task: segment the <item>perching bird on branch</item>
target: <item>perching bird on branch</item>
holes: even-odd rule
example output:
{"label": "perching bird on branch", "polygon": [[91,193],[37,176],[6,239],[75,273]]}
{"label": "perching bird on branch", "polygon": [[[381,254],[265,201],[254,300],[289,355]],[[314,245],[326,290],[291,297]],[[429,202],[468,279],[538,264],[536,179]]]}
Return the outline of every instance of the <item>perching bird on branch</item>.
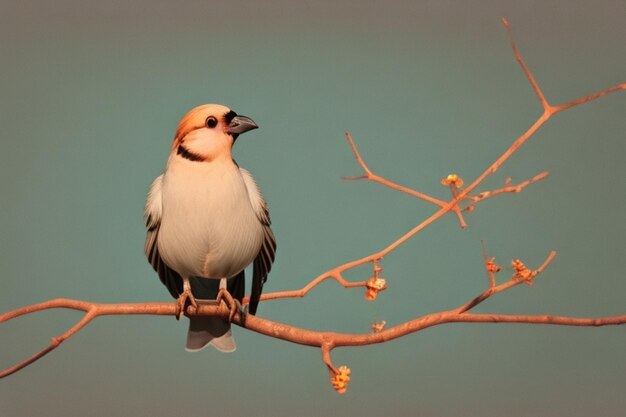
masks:
{"label": "perching bird on branch", "polygon": [[[244,269],[253,262],[253,279],[248,312],[255,315],[263,287],[274,260],[276,245],[270,226],[270,219],[267,205],[252,175],[246,170],[239,167],[232,157],[232,148],[239,135],[258,127],[252,119],[237,114],[225,106],[209,104],[194,108],[182,118],[177,129],[165,171],[152,182],[144,211],[147,231],[145,255],[173,297],[177,299],[180,312],[189,304],[197,306],[196,301],[221,299],[226,290],[235,300],[242,301],[245,293]],[[236,347],[230,328],[229,320],[219,317],[191,316],[186,347],[188,351],[198,351],[210,344],[222,352],[233,352]]]}

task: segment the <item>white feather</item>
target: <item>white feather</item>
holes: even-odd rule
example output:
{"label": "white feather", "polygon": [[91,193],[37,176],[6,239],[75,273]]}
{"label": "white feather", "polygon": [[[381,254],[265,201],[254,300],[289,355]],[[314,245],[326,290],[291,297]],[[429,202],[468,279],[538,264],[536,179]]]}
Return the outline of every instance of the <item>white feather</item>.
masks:
{"label": "white feather", "polygon": [[251,263],[260,250],[263,240],[263,227],[252,205],[244,177],[239,169],[230,159],[214,160],[209,163],[201,163],[189,161],[175,154],[170,157],[162,182],[162,216],[158,244],[159,252],[166,263],[183,276],[199,276],[209,278],[226,278],[235,275]]}
{"label": "white feather", "polygon": [[250,172],[243,168],[239,168],[241,173],[248,192],[250,203],[253,209],[260,221],[264,224],[269,224],[268,212],[267,208],[267,204],[254,178]]}
{"label": "white feather", "polygon": [[147,198],[145,206],[144,218],[147,228],[150,228],[157,224],[160,220],[162,215],[162,209],[161,188],[163,175],[159,175],[152,183]]}

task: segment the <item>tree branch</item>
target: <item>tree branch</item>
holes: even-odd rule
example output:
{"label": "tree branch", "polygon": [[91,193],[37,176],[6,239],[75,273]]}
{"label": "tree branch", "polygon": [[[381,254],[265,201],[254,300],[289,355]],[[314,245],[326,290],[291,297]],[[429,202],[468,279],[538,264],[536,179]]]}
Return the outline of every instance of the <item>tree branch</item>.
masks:
{"label": "tree branch", "polygon": [[[433,197],[398,184],[373,173],[362,158],[350,133],[346,132],[346,138],[364,175],[345,179],[366,179],[434,204],[438,208],[435,212],[379,251],[335,267],[321,274],[300,289],[267,293],[260,297],[262,301],[284,298],[303,297],[318,285],[330,278],[346,288],[362,287],[366,289],[365,295],[368,300],[375,300],[377,293],[387,288],[386,280],[381,277],[381,259],[449,212],[455,213],[462,227],[466,225],[461,212],[474,210],[476,204],[500,194],[518,192],[527,186],[546,177],[548,172],[543,172],[530,179],[513,186],[508,178],[503,188],[472,195],[473,191],[489,176],[493,174],[555,114],[581,104],[592,101],[612,92],[626,89],[626,82],[554,107],[550,105],[519,52],[507,20],[503,20],[515,56],[543,108],[543,112],[531,126],[521,135],[480,175],[465,187],[462,179],[456,174],[450,174],[441,182],[451,190],[451,198],[446,200]],[[332,385],[340,394],[346,391],[350,376],[350,369],[345,366],[335,367],[331,360],[331,352],[334,348],[348,346],[360,346],[389,341],[429,327],[455,322],[472,323],[518,323],[578,326],[597,326],[626,324],[626,315],[595,318],[580,318],[567,316],[480,314],[470,313],[471,309],[494,295],[524,283],[532,286],[533,281],[554,259],[556,252],[550,252],[541,266],[534,270],[528,268],[518,258],[511,261],[514,272],[510,279],[500,284],[496,283],[495,274],[502,269],[488,256],[483,244],[483,256],[489,279],[489,287],[479,295],[458,307],[425,315],[386,329],[381,325],[374,327],[375,332],[367,334],[354,334],[314,331],[249,315],[243,320],[237,312],[231,322],[255,332],[286,341],[320,348],[323,361],[329,370]],[[135,314],[177,316],[177,303],[145,303],[103,304],[67,299],[56,299],[34,305],[19,308],[0,315],[0,323],[28,314],[61,307],[85,312],[82,318],[65,332],[53,338],[48,346],[25,360],[0,372],[0,379],[10,375],[43,357],[79,331],[97,317],[109,315],[128,315]],[[205,315],[229,317],[229,310],[224,304],[215,305],[188,306],[185,315]],[[352,282],[345,279],[342,274],[346,271],[370,262],[374,274],[367,280]],[[460,209],[460,203],[466,201],[471,203],[464,209]]]}
{"label": "tree branch", "polygon": [[[332,372],[339,372],[330,361],[330,352],[334,347],[359,346],[382,343],[431,327],[452,322],[548,324],[574,326],[592,326],[617,325],[626,323],[626,315],[595,318],[580,318],[563,316],[531,315],[469,314],[456,309],[429,314],[376,333],[360,334],[348,334],[310,330],[249,315],[245,318],[245,327],[238,312],[234,318],[232,323],[252,331],[271,337],[298,344],[322,348],[324,361]],[[10,375],[34,362],[56,348],[64,341],[76,333],[96,317],[112,315],[161,315],[176,316],[177,303],[134,303],[104,304],[68,299],[55,299],[43,303],[14,310],[0,315],[0,323],[27,314],[47,309],[62,308],[85,311],[83,318],[63,334],[53,339],[50,345],[24,361],[0,372],[0,379]],[[230,311],[223,305],[218,306],[200,305],[197,311],[191,306],[187,308],[186,315],[220,316],[226,318]],[[510,281],[502,285],[498,292],[516,285]]]}

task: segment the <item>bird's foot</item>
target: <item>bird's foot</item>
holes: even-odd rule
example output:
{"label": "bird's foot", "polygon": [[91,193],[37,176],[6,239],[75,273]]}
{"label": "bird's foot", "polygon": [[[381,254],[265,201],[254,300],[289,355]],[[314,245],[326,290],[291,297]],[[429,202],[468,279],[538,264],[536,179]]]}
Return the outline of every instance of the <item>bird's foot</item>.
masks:
{"label": "bird's foot", "polygon": [[183,314],[187,306],[190,305],[197,309],[198,305],[191,291],[191,288],[188,288],[185,286],[182,293],[179,296],[176,302],[177,307],[176,312],[176,319],[178,320],[181,314]]}
{"label": "bird's foot", "polygon": [[229,310],[229,322],[232,322],[236,313],[239,312],[243,322],[245,319],[245,313],[239,300],[233,298],[231,294],[224,288],[220,288],[216,300],[218,304],[224,302]]}

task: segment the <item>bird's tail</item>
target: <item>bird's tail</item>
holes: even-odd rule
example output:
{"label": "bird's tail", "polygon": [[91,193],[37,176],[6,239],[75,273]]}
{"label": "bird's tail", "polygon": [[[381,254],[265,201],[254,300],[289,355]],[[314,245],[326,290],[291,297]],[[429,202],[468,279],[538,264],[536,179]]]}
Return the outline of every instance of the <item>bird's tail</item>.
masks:
{"label": "bird's tail", "polygon": [[[230,323],[222,317],[200,316],[190,317],[190,322],[187,337],[186,350],[190,352],[196,352],[201,350],[210,345],[222,352],[234,352],[236,349],[236,344],[231,329]],[[214,300],[195,300],[200,304],[216,304]]]}
{"label": "bird's tail", "polygon": [[[201,350],[210,345],[222,352],[234,352],[236,349],[236,344],[232,334],[230,322],[222,317],[200,316],[190,317],[190,323],[187,336],[186,350],[190,352],[196,352]],[[243,299],[245,291],[245,278],[244,271],[231,278],[218,280],[195,277],[190,277],[190,282],[196,301],[200,304],[216,305],[215,299],[220,287],[226,288],[231,295],[236,299],[240,301]]]}

